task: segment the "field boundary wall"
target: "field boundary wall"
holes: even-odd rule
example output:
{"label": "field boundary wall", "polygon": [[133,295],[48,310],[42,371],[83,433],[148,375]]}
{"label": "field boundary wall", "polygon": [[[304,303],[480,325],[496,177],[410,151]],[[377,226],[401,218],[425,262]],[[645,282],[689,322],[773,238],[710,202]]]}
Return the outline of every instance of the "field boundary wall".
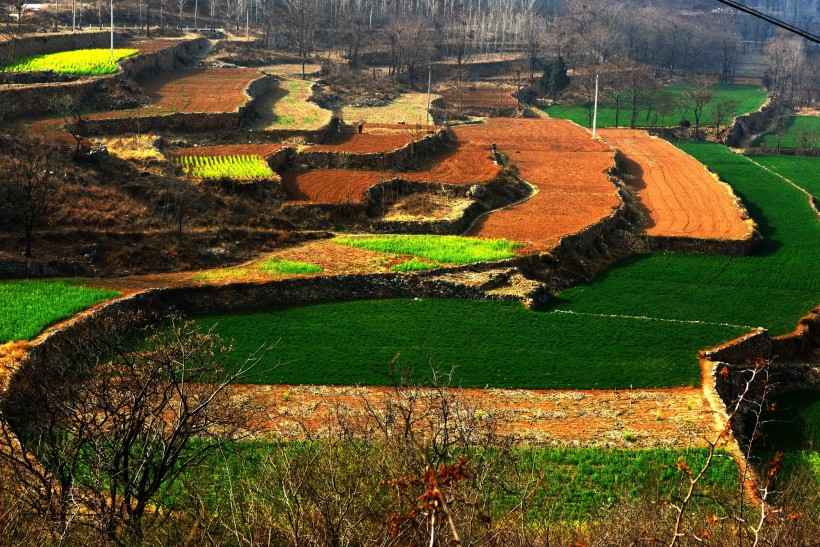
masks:
{"label": "field boundary wall", "polygon": [[742,446],[746,446],[754,433],[755,421],[754,409],[767,389],[768,395],[809,387],[820,386],[820,306],[800,320],[796,330],[788,335],[773,337],[763,328],[713,349],[701,351],[699,356],[711,367],[715,390],[727,409],[734,408],[736,402],[745,389],[751,370],[764,365],[766,373],[762,375],[751,386],[739,410],[739,416],[732,424],[733,433]]}
{"label": "field boundary wall", "polygon": [[733,122],[726,137],[725,142],[726,145],[733,148],[746,148],[754,136],[770,131],[777,118],[784,110],[779,104],[768,101],[757,111],[734,118]]}

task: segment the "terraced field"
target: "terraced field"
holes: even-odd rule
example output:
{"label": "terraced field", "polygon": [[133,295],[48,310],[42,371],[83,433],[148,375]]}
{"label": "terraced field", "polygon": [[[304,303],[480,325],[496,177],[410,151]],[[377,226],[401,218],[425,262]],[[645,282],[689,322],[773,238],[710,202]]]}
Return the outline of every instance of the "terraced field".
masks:
{"label": "terraced field", "polygon": [[[427,108],[428,97],[426,93],[405,93],[395,100],[384,106],[367,107],[361,106],[350,106],[342,108],[342,118],[346,123],[353,124],[363,121],[371,123],[396,124],[400,122],[422,125],[428,123]],[[431,101],[436,99],[437,95],[433,94],[430,98]]]}
{"label": "terraced field", "polygon": [[783,121],[783,130],[778,137],[777,132],[768,133],[757,138],[752,144],[752,146],[763,146],[767,148],[773,149],[778,147],[778,138],[780,139],[779,146],[783,148],[820,148],[820,116],[790,116]]}
{"label": "terraced field", "polygon": [[619,164],[620,171],[627,176],[627,182],[635,188],[645,209],[645,232],[650,235],[679,237],[683,236],[705,239],[721,239],[744,240],[752,234],[752,224],[741,217],[741,212],[729,187],[720,183],[697,160],[683,153],[665,140],[650,136],[644,130],[610,129],[600,131],[601,136],[621,153]]}
{"label": "terraced field", "polygon": [[32,339],[48,326],[57,321],[68,317],[96,303],[118,296],[117,292],[84,287],[81,281],[71,280],[45,280],[41,281],[5,280],[0,282],[0,344],[11,341]]}
{"label": "terraced field", "polygon": [[280,82],[277,90],[260,99],[255,107],[260,117],[253,125],[254,130],[278,130],[282,129],[309,130],[317,129],[328,123],[331,117],[331,112],[320,107],[309,100],[312,95],[313,82],[299,79],[288,79]]}
{"label": "terraced field", "polygon": [[757,155],[749,157],[751,160],[790,180],[808,192],[817,199],[820,199],[820,158],[784,155],[776,156],[762,156]]}
{"label": "terraced field", "polygon": [[144,89],[153,102],[146,107],[90,114],[89,118],[98,119],[140,117],[179,113],[203,113],[234,112],[249,101],[245,90],[251,82],[262,77],[257,69],[247,68],[208,68],[183,70],[155,77],[142,83]]}
{"label": "terraced field", "polygon": [[[820,301],[820,271],[815,267],[820,255],[820,223],[803,193],[744,158],[719,145],[687,144],[683,149],[720,173],[747,203],[765,239],[749,257],[678,254],[662,254],[625,259],[588,283],[562,292],[548,313],[528,312],[517,305],[488,302],[388,301],[326,304],[244,316],[221,316],[218,330],[247,348],[256,347],[266,335],[293,341],[293,346],[282,345],[280,359],[300,364],[278,368],[267,381],[286,383],[388,383],[387,362],[400,353],[402,362],[421,375],[432,363],[447,368],[454,364],[461,385],[511,387],[612,388],[698,385],[700,380],[696,350],[720,344],[760,325],[779,335],[793,330],[799,318]],[[327,341],[319,346],[302,342],[317,337]]]}
{"label": "terraced field", "polygon": [[[711,86],[713,94],[711,105],[727,100],[736,101],[738,105],[736,115],[757,111],[764,103],[766,99],[766,92],[758,86],[742,84],[715,84]],[[586,127],[591,127],[590,112],[585,106],[568,104],[545,107],[544,109],[551,117],[567,119]],[[638,126],[656,127],[661,126],[677,126],[681,119],[681,113],[675,110],[663,116],[652,113],[648,120],[645,111],[640,112],[637,119]],[[599,128],[615,127],[615,108],[602,100],[599,106],[597,122]],[[714,107],[707,105],[701,118],[701,126],[715,125]],[[621,127],[629,127],[631,112],[630,108],[621,108],[618,124]],[[666,86],[665,91],[666,96],[673,97],[679,93],[681,88],[679,84]],[[694,124],[694,114],[690,111],[686,111],[683,117]]]}
{"label": "terraced field", "polygon": [[622,204],[615,187],[608,177],[607,171],[615,166],[614,151],[598,141],[593,141],[589,132],[574,124],[560,120],[541,120],[519,119],[511,120],[491,119],[486,124],[466,126],[459,131],[464,138],[490,149],[492,142],[517,167],[520,177],[535,187],[537,193],[525,202],[489,214],[479,219],[469,234],[480,237],[503,238],[529,243],[522,253],[552,248],[562,236],[577,232],[611,215]]}

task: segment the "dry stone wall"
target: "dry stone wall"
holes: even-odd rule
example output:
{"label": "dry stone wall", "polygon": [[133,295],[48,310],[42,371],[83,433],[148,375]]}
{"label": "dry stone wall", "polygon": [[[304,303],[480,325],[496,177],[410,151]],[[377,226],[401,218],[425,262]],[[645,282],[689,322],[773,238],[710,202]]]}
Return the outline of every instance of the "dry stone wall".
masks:
{"label": "dry stone wall", "polygon": [[[801,320],[795,333],[779,337],[771,337],[766,330],[761,329],[716,348],[701,352],[700,357],[708,363],[712,363],[715,389],[727,409],[734,408],[741,394],[745,394],[736,419],[731,424],[735,437],[742,446],[746,446],[754,433],[756,407],[764,393],[771,394],[820,385],[820,307]],[[749,383],[753,370],[763,367],[755,382]]]}

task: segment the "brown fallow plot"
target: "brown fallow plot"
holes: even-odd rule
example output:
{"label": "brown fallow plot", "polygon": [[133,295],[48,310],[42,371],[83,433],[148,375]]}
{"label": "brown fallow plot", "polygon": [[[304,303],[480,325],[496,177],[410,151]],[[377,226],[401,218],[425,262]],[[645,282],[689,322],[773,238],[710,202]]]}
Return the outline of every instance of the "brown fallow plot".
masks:
{"label": "brown fallow plot", "polygon": [[505,108],[514,108],[518,106],[518,101],[511,95],[516,89],[510,86],[486,85],[478,85],[465,87],[458,89],[448,89],[442,93],[444,101],[457,108],[469,108],[473,107],[484,108],[492,108],[496,107]]}
{"label": "brown fallow plot", "polygon": [[143,82],[143,88],[153,102],[145,107],[92,114],[90,118],[97,119],[141,117],[177,113],[205,113],[234,112],[250,100],[245,90],[251,82],[262,77],[257,69],[247,68],[208,68],[185,70],[159,76]]}
{"label": "brown fallow plot", "polygon": [[159,39],[155,40],[141,40],[129,42],[125,47],[139,50],[139,54],[148,54],[160,51],[185,41],[184,39]]}
{"label": "brown fallow plot", "polygon": [[710,239],[742,240],[751,236],[753,224],[746,220],[730,187],[720,182],[701,163],[663,139],[651,136],[646,131],[625,129],[601,129],[601,136],[621,153],[619,166],[627,181],[637,190],[644,209],[645,231],[648,235]]}
{"label": "brown fallow plot", "polygon": [[473,236],[509,239],[526,243],[519,251],[523,254],[545,251],[556,245],[561,237],[578,232],[611,215],[622,203],[615,186],[610,180],[607,172],[614,167],[614,151],[602,142],[591,139],[591,133],[570,121],[555,119],[489,119],[486,124],[465,126],[458,129],[460,136],[489,150],[492,143],[516,166],[520,178],[532,185],[536,193],[523,202],[485,215],[478,220],[470,232]]}
{"label": "brown fallow plot", "polygon": [[404,146],[409,143],[420,139],[429,134],[428,130],[421,127],[396,125],[390,126],[383,124],[378,125],[365,123],[362,134],[357,133],[354,127],[345,126],[342,132],[338,133],[329,143],[308,147],[307,151],[318,151],[341,152],[356,154],[376,153],[393,151]]}
{"label": "brown fallow plot", "polygon": [[[702,391],[696,388],[645,390],[562,390],[458,389],[455,393],[462,404],[500,417],[499,434],[516,436],[527,443],[559,446],[636,447],[678,447],[703,443],[697,441],[713,433],[714,421]],[[233,389],[240,394],[252,397],[271,410],[266,427],[288,438],[304,438],[305,434],[319,434],[329,425],[342,417],[347,422],[367,419],[367,409],[382,409],[396,398],[393,389],[377,387],[255,385],[236,385]],[[422,390],[421,397],[433,396]]]}
{"label": "brown fallow plot", "polygon": [[[376,183],[394,178],[422,182],[459,185],[486,184],[493,180],[501,171],[501,166],[494,164],[489,146],[468,141],[459,129],[455,131],[456,139],[454,145],[444,153],[423,163],[419,170],[402,172],[372,171],[358,171],[342,169],[320,169],[285,172],[282,176],[287,197],[294,201],[307,201],[317,203],[333,203],[358,202],[362,200],[367,190]],[[313,150],[320,147],[312,147],[308,150]],[[344,147],[340,150],[350,151]]]}

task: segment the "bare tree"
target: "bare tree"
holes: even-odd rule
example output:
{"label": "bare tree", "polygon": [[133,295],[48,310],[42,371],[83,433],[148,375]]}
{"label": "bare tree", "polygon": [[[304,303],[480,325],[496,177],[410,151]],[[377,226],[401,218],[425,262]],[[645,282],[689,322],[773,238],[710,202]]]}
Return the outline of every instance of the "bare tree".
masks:
{"label": "bare tree", "polygon": [[[238,365],[228,365],[226,347],[218,336],[191,323],[172,321],[170,327],[150,332],[139,350],[133,347],[132,333],[122,333],[111,320],[98,329],[87,329],[66,354],[57,352],[50,356],[47,373],[38,367],[24,366],[19,373],[20,388],[6,398],[0,408],[0,459],[8,472],[13,473],[21,501],[50,524],[57,539],[71,543],[71,534],[93,534],[82,542],[77,535],[72,542],[141,543],[146,530],[162,517],[157,496],[166,491],[180,475],[198,466],[210,452],[252,432],[258,422],[247,401],[229,391],[230,384],[253,373],[261,353]],[[126,317],[114,317],[115,321],[126,321]]]}
{"label": "bare tree", "polygon": [[291,43],[296,49],[301,60],[302,72],[302,79],[306,78],[305,66],[308,58],[314,47],[315,35],[318,23],[316,16],[317,6],[313,0],[284,0],[286,28],[286,33]]}
{"label": "bare tree", "polygon": [[55,150],[42,140],[33,138],[28,133],[24,133],[15,140],[8,154],[0,158],[0,168],[4,174],[0,178],[0,208],[23,232],[25,239],[25,249],[22,256],[30,257],[34,231],[47,217],[54,205],[57,186],[57,176],[55,170]]}
{"label": "bare tree", "polygon": [[[705,108],[713,98],[713,94],[709,82],[702,78],[699,78],[694,82],[684,86],[681,90],[678,96],[679,106],[682,112],[691,111],[694,118],[695,128],[695,137],[699,138],[700,121]],[[682,119],[686,118],[682,114]]]}

